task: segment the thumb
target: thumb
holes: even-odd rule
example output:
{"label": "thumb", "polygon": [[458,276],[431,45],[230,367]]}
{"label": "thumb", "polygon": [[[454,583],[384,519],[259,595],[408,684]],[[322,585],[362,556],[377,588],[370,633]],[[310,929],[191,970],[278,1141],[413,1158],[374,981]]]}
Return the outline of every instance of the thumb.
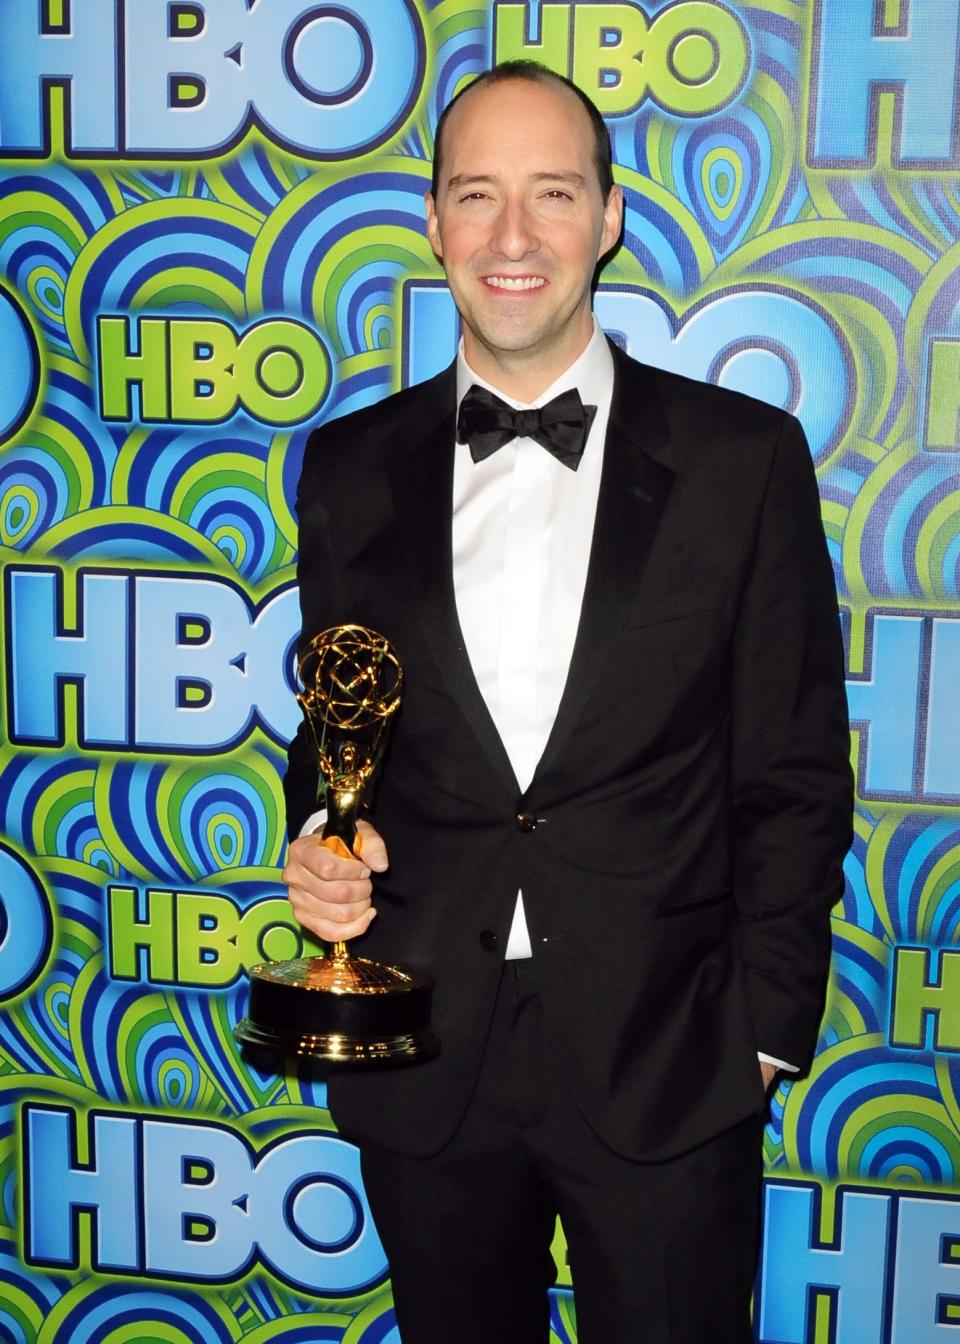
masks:
{"label": "thumb", "polygon": [[361,820],[358,824],[358,833],[361,838],[361,856],[364,863],[375,872],[383,872],[389,867],[389,861],[386,846],[381,836],[371,824]]}

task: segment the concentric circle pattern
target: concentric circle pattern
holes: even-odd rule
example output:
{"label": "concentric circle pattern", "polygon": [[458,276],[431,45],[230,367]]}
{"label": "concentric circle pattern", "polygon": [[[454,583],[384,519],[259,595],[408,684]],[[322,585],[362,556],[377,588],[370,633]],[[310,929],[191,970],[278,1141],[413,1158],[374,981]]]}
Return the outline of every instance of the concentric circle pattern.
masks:
{"label": "concentric circle pattern", "polygon": [[[334,1132],[322,1078],[243,1057],[234,1040],[251,964],[310,953],[283,892],[285,742],[295,729],[297,482],[309,430],[445,365],[456,351],[457,320],[426,237],[423,208],[439,111],[490,60],[532,54],[565,69],[604,102],[626,214],[622,244],[603,272],[595,309],[613,338],[649,362],[745,391],[798,413],[811,444],[844,623],[859,802],[817,1058],[809,1075],[776,1091],[763,1145],[771,1185],[837,1206],[851,1189],[947,1207],[938,1255],[955,1239],[960,1162],[960,880],[960,476],[960,164],[949,160],[956,26],[954,0],[885,6],[900,36],[859,26],[863,0],[513,4],[498,0],[339,0],[336,5],[2,3],[3,82],[0,97],[0,549],[5,574],[0,827],[0,1339],[27,1344],[401,1344],[382,1250],[363,1193],[355,1150]],[[918,1265],[908,1243],[869,1280],[878,1302],[949,1267]],[[561,1248],[551,1310],[552,1344],[577,1344],[575,1302]],[[164,12],[147,46],[156,69],[137,68],[115,17],[145,23]],[[834,1337],[822,1299],[802,1343]],[[48,107],[32,63],[56,52]],[[785,1224],[768,1227],[764,1263],[778,1264]],[[74,35],[31,32],[40,8]],[[330,127],[322,154],[296,137]],[[904,94],[871,99],[876,80]],[[782,1263],[807,1264],[791,1242]]]}

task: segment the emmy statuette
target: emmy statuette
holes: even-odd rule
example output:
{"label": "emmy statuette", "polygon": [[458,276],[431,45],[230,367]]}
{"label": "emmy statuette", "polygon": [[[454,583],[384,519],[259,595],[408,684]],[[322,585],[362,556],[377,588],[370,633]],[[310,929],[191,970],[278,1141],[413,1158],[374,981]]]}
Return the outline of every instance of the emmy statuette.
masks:
{"label": "emmy statuette", "polygon": [[[413,1062],[433,1057],[439,1046],[429,1024],[432,983],[426,975],[353,955],[345,942],[336,942],[324,956],[261,964],[252,968],[248,1015],[235,1027],[235,1037],[244,1045],[276,1053],[301,1056],[330,1063]],[[399,704],[403,672],[394,650],[383,636],[360,625],[342,625],[322,632],[311,641],[298,661],[299,699],[320,777],[319,798],[328,811],[319,844],[346,858],[358,854],[357,820],[382,754],[389,720]]]}

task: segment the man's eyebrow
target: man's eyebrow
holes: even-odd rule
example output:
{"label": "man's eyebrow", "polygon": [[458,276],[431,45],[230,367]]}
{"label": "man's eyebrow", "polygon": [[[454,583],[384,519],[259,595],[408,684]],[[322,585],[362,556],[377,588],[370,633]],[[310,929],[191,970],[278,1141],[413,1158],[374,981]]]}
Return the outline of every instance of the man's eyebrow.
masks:
{"label": "man's eyebrow", "polygon": [[[558,181],[581,187],[586,187],[586,178],[580,173],[573,170],[538,171],[530,176],[536,182],[553,181]],[[448,189],[454,189],[481,184],[488,185],[497,182],[496,177],[490,174],[457,174],[448,179],[447,185]]]}
{"label": "man's eyebrow", "polygon": [[551,181],[555,180],[582,187],[586,186],[586,178],[578,172],[571,170],[557,170],[559,171],[539,172],[532,175],[536,181]]}
{"label": "man's eyebrow", "polygon": [[449,178],[447,184],[447,188],[459,188],[467,185],[486,184],[491,184],[496,180],[492,175],[480,174],[458,174]]}

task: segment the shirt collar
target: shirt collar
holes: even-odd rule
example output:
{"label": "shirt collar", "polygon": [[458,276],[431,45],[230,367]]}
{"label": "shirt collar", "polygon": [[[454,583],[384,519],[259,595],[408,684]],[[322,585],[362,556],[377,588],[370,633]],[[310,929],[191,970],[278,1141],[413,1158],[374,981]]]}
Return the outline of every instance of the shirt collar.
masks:
{"label": "shirt collar", "polygon": [[476,384],[489,390],[515,409],[542,406],[554,397],[571,388],[577,388],[583,402],[608,409],[612,398],[614,372],[612,355],[606,338],[594,316],[593,335],[581,355],[546,389],[531,404],[519,401],[476,374],[469,365],[464,354],[462,336],[458,347],[457,362],[457,407],[472,384]]}

